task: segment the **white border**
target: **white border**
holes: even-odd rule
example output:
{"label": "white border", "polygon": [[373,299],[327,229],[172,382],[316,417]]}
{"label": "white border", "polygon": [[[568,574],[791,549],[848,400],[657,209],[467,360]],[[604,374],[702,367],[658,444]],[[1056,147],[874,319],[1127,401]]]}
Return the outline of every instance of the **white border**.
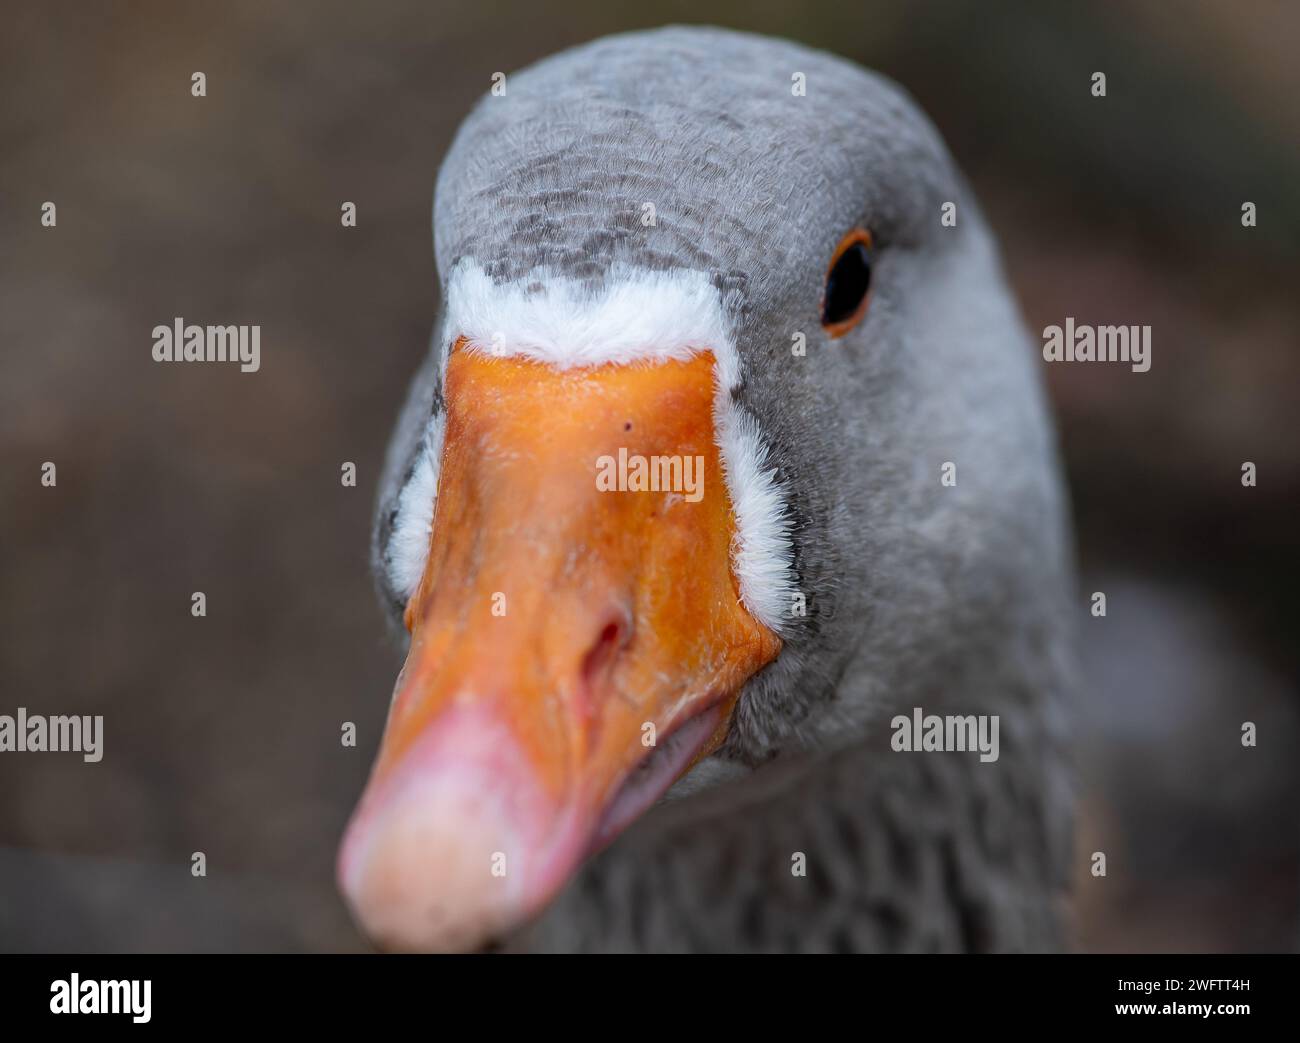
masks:
{"label": "white border", "polygon": [[[756,618],[778,634],[786,630],[795,591],[789,514],[756,419],[731,401],[740,376],[739,358],[726,323],[718,290],[703,272],[682,269],[660,272],[623,266],[612,267],[598,291],[580,280],[539,269],[514,282],[497,284],[476,264],[464,260],[452,270],[445,293],[446,317],[441,343],[440,373],[445,373],[450,346],[463,336],[464,349],[495,357],[525,357],[562,369],[614,364],[654,363],[708,353],[716,360],[715,432],[737,528],[731,559],[743,603]],[[414,472],[401,492],[389,550],[389,575],[395,589],[408,600],[418,586],[428,554],[445,423],[440,413],[430,420]]]}

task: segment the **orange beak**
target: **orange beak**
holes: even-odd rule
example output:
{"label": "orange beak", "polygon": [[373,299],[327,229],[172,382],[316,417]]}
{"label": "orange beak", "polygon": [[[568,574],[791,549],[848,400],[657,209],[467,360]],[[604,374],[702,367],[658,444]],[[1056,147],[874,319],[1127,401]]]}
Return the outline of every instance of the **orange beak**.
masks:
{"label": "orange beak", "polygon": [[444,951],[477,947],[537,913],[574,873],[588,853],[606,843],[721,741],[743,684],[777,655],[781,641],[743,608],[729,562],[735,526],[713,431],[714,369],[710,356],[652,364],[557,370],[536,362],[474,355],[458,342],[449,356],[444,387],[446,434],[428,565],[405,614],[411,640],[376,765],[339,856],[340,883],[361,925],[381,946]]}

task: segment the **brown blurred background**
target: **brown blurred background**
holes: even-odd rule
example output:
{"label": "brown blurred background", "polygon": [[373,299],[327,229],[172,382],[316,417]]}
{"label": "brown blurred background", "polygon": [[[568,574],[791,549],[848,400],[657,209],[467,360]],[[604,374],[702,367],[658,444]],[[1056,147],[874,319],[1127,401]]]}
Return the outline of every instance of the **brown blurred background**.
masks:
{"label": "brown blurred background", "polygon": [[[720,23],[821,45],[893,76],[927,108],[983,199],[1032,330],[1061,321],[1152,324],[1154,367],[1143,375],[1119,366],[1047,367],[1075,502],[1084,590],[1108,593],[1107,619],[1079,618],[1089,683],[1077,712],[1081,853],[1107,851],[1109,876],[1078,881],[1078,944],[1096,950],[1292,950],[1300,941],[1300,709],[1297,629],[1300,367],[1300,6],[1279,1],[1094,4],[645,2],[638,4],[0,4],[0,712],[104,714],[106,757],[96,765],[69,754],[0,756],[0,950],[362,949],[332,886],[333,849],[370,765],[397,665],[370,588],[368,522],[383,448],[436,313],[429,216],[433,176],[456,125],[498,72],[606,33],[678,21]],[[262,370],[153,364],[150,329],[172,320],[262,324]],[[340,723],[358,722],[358,748],[340,746]],[[1259,747],[1241,748],[1241,721],[1258,724]],[[358,204],[358,228],[340,227],[342,201]],[[358,488],[340,486],[341,462],[359,465]],[[43,201],[57,203],[58,228],[40,227]],[[1092,72],[1107,72],[1108,97],[1089,95]],[[207,854],[208,877],[190,877],[191,852]],[[1258,488],[1240,486],[1244,460],[1258,464]],[[39,485],[45,460],[58,464],[57,489]],[[191,618],[190,594],[207,594],[208,617]],[[1258,228],[1241,227],[1244,200],[1258,204]],[[193,71],[207,73],[208,97],[190,96]]]}

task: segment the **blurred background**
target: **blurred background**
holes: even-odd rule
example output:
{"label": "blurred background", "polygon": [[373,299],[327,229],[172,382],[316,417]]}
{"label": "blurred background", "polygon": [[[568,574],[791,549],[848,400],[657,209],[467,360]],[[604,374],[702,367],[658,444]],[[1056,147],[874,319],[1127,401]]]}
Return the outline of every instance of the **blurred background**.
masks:
{"label": "blurred background", "polygon": [[[1089,950],[1290,950],[1300,945],[1300,610],[1300,437],[1300,5],[1279,0],[1071,5],[883,2],[591,3],[0,4],[0,609],[0,712],[105,714],[107,756],[97,765],[69,756],[0,756],[0,950],[364,949],[332,886],[333,851],[375,753],[398,660],[372,593],[366,550],[382,448],[437,311],[429,222],[433,175],[456,127],[493,75],[606,33],[676,22],[712,23],[783,36],[837,52],[894,77],[927,109],[982,198],[1031,330],[1063,321],[1152,324],[1155,365],[1143,376],[1120,366],[1046,367],[1075,502],[1083,592],[1107,592],[1107,618],[1081,617],[1087,684],[1076,713],[1080,797],[1076,945]],[[150,329],[173,318],[263,325],[261,372],[153,364]],[[1092,850],[1108,853],[1105,879],[1085,873]],[[40,487],[41,462],[57,462],[57,488]],[[340,746],[341,722],[357,722],[358,747]],[[57,202],[57,229],[40,227],[43,201]],[[342,201],[357,203],[358,227],[340,227]],[[341,462],[358,464],[357,488],[340,486]],[[207,593],[207,618],[190,616],[191,592]],[[1092,72],[1107,73],[1108,97],[1089,95]],[[207,98],[190,97],[192,72],[207,74]],[[1242,202],[1257,203],[1258,227],[1241,227]],[[1258,725],[1258,748],[1240,746],[1245,720]],[[1258,465],[1258,487],[1239,484],[1245,460]],[[206,853],[208,877],[190,876],[194,851]]]}

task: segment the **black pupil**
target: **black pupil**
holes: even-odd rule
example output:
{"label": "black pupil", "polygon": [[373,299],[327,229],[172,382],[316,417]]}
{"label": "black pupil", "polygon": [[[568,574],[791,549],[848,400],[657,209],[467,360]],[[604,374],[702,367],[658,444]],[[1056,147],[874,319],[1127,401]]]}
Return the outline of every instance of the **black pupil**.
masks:
{"label": "black pupil", "polygon": [[870,285],[871,265],[869,252],[864,244],[858,242],[845,251],[836,262],[828,276],[825,293],[822,323],[828,325],[840,323],[852,318],[868,291]]}

